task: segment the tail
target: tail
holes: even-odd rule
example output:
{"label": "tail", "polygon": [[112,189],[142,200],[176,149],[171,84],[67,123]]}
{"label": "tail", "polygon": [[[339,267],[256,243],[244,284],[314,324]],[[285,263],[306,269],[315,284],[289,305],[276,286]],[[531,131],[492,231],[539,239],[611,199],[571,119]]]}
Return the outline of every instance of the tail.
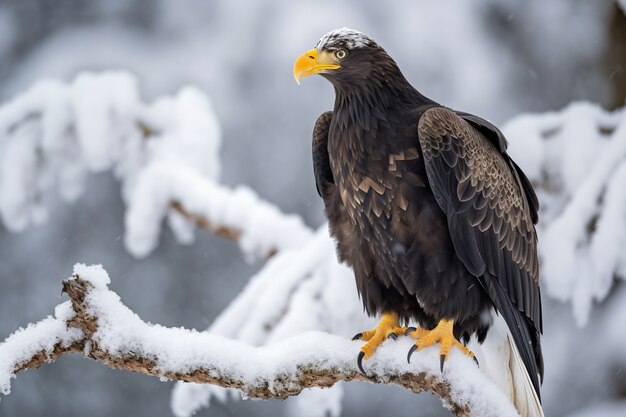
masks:
{"label": "tail", "polygon": [[514,396],[509,396],[522,417],[544,417],[542,406],[539,398],[517,348],[510,333],[507,336],[508,347],[512,354],[512,358],[509,360],[508,369],[511,373],[513,386]]}
{"label": "tail", "polygon": [[544,417],[542,406],[539,398],[509,329],[502,317],[492,312],[494,320],[486,339],[482,345],[475,345],[471,348],[476,354],[480,364],[480,368],[510,399],[522,417]]}

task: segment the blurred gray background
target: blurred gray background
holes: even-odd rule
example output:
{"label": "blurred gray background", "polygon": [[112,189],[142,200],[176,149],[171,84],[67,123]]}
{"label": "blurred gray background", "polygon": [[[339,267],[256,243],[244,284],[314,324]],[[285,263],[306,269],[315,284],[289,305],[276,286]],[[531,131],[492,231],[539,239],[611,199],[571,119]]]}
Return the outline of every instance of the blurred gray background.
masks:
{"label": "blurred gray background", "polygon": [[[298,88],[291,75],[292,62],[300,53],[311,48],[325,31],[345,26],[364,31],[382,44],[400,65],[408,79],[425,94],[446,105],[478,114],[500,124],[516,114],[560,109],[573,100],[590,100],[610,109],[625,104],[625,17],[612,0],[542,0],[425,1],[382,2],[378,0],[329,1],[257,0],[170,1],[74,0],[0,0],[0,101],[5,102],[43,77],[71,80],[78,71],[118,69],[136,73],[144,99],[152,99],[193,83],[209,95],[223,128],[223,183],[249,185],[287,212],[299,213],[311,227],[323,222],[321,204],[313,184],[310,159],[310,133],[317,115],[333,106],[333,91],[321,77],[306,78]],[[194,245],[181,246],[166,232],[158,249],[145,260],[134,260],[123,248],[123,207],[117,182],[108,173],[91,177],[86,194],[74,205],[65,204],[52,192],[50,222],[15,235],[0,226],[0,340],[20,326],[49,315],[61,300],[59,281],[69,275],[75,262],[102,263],[113,277],[112,288],[146,321],[204,330],[262,264],[247,264],[235,244],[199,231]],[[168,416],[171,385],[154,378],[111,370],[81,358],[65,357],[56,364],[22,374],[14,384],[12,394],[0,401],[0,416]],[[358,384],[347,386],[343,416],[447,415],[436,399],[417,397],[396,388]],[[203,410],[200,416],[282,416],[290,407],[284,402],[237,401]],[[559,318],[563,331],[575,331],[569,309],[547,300],[547,316]],[[564,401],[547,399],[552,415],[566,415],[577,407],[576,399]]]}

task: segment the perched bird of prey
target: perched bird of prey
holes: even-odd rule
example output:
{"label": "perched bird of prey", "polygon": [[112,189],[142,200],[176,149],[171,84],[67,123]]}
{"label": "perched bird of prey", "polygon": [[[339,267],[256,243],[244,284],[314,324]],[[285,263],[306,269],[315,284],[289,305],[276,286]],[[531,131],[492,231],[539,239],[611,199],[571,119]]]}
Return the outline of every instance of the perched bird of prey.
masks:
{"label": "perched bird of prey", "polygon": [[[538,271],[536,224],[539,204],[529,180],[506,152],[507,142],[498,128],[482,118],[445,107],[424,96],[411,85],[385,50],[365,34],[350,29],[338,29],[325,34],[314,47],[297,58],[294,67],[296,81],[305,76],[319,74],[331,82],[335,91],[334,109],[324,113],[318,118],[313,131],[313,163],[317,189],[324,202],[331,233],[337,241],[338,257],[353,268],[359,295],[368,314],[383,316],[376,328],[358,333],[354,338],[366,341],[357,359],[359,368],[386,339],[406,334],[417,339],[407,356],[432,345],[439,345],[442,373],[445,361],[454,347],[475,359],[475,354],[465,346],[470,339],[483,343],[490,333],[499,333],[505,348],[493,349],[501,363],[493,365],[495,358],[481,357],[481,365],[501,382],[523,416],[542,416],[539,379],[543,377],[543,362],[540,342],[542,315]],[[493,329],[498,320],[504,327],[504,332]],[[402,327],[409,322],[417,322],[417,327]]]}

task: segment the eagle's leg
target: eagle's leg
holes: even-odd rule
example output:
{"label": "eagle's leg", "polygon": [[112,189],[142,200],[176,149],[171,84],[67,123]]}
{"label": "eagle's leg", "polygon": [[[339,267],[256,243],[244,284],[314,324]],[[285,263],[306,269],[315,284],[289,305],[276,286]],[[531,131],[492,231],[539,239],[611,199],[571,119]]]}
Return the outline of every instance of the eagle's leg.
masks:
{"label": "eagle's leg", "polygon": [[435,328],[431,330],[427,330],[419,329],[413,332],[409,331],[407,334],[418,339],[408,352],[407,359],[410,362],[411,355],[416,351],[420,351],[425,348],[440,343],[440,369],[443,371],[444,364],[453,346],[457,347],[465,354],[473,358],[476,363],[478,364],[475,354],[464,345],[456,339],[453,333],[453,328],[454,324],[452,320],[441,320]]}
{"label": "eagle's leg", "polygon": [[369,359],[381,343],[382,344],[388,338],[396,339],[398,335],[404,334],[407,328],[399,326],[399,321],[398,314],[391,312],[384,312],[380,321],[374,329],[364,331],[357,334],[351,340],[363,340],[367,342],[361,349],[357,360],[357,364],[361,372],[365,373],[362,366],[362,358]]}

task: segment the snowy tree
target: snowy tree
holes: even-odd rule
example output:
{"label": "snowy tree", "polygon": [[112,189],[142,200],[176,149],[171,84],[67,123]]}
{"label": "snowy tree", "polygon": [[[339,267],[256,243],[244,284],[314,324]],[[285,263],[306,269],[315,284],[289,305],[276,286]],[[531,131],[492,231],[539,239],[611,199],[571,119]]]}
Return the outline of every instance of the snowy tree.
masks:
{"label": "snowy tree", "polygon": [[[207,98],[195,88],[185,88],[173,97],[146,104],[140,99],[134,78],[124,73],[82,74],[68,85],[55,81],[42,82],[0,108],[0,216],[8,229],[18,232],[47,219],[47,201],[55,189],[68,202],[80,198],[88,174],[110,169],[119,181],[125,205],[125,244],[131,254],[142,258],[157,247],[164,219],[180,243],[192,244],[195,226],[237,241],[245,256],[269,260],[205,332],[148,324],[121,303],[120,297],[108,288],[110,280],[103,267],[78,265],[63,285],[71,300],[58,306],[55,315],[17,331],[0,344],[0,389],[5,395],[16,372],[52,361],[64,353],[78,352],[113,367],[181,381],[173,391],[172,408],[176,416],[189,416],[215,399],[225,401],[241,392],[245,397],[280,398],[299,394],[299,415],[339,415],[341,408],[341,384],[324,391],[302,389],[330,386],[339,381],[363,380],[398,384],[416,393],[426,389],[437,394],[456,415],[516,415],[503,394],[461,355],[453,355],[445,373],[440,374],[435,350],[427,350],[414,365],[403,363],[409,340],[383,346],[369,365],[370,375],[364,376],[356,371],[355,360],[359,344],[348,341],[345,336],[372,323],[363,315],[350,270],[338,264],[326,224],[313,231],[296,215],[286,215],[245,186],[229,187],[220,183],[220,129]],[[511,143],[511,153],[536,185],[542,205],[542,222],[539,228],[543,286],[549,297],[572,303],[575,319],[583,326],[590,317],[593,303],[603,303],[618,279],[626,277],[626,195],[623,184],[626,179],[626,115],[623,110],[608,112],[587,103],[576,103],[557,113],[519,116],[503,128]],[[623,306],[609,302],[590,332],[609,340],[601,349],[624,367],[623,335],[608,331],[623,314]],[[551,372],[566,375],[565,365]]]}

